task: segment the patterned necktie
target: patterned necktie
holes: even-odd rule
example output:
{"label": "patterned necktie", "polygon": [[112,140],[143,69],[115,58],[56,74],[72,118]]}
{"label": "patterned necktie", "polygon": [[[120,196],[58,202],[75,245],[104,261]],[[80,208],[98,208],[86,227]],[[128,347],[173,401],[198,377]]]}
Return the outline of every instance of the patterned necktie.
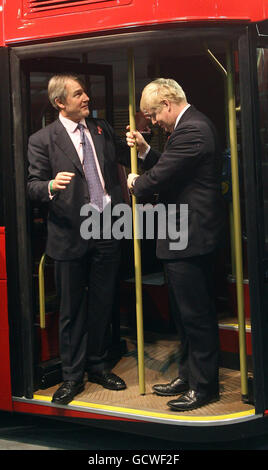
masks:
{"label": "patterned necktie", "polygon": [[93,151],[92,146],[89,140],[85,134],[85,128],[83,124],[79,123],[77,127],[80,132],[81,142],[83,150],[83,159],[84,171],[85,175],[88,185],[90,197],[90,203],[96,205],[101,213],[103,209],[103,203],[104,191],[100,179],[97,168]]}

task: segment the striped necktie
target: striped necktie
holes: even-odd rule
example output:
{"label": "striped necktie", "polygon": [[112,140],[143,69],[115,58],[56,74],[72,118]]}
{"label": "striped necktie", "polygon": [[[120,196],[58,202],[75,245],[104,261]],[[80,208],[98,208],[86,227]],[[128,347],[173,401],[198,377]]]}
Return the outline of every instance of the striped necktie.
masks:
{"label": "striped necktie", "polygon": [[90,142],[85,133],[85,128],[83,124],[79,123],[77,127],[80,132],[81,142],[83,150],[83,161],[84,171],[88,186],[90,197],[90,203],[96,206],[101,213],[103,210],[103,204],[104,190],[102,185],[100,179],[93,151],[92,146]]}

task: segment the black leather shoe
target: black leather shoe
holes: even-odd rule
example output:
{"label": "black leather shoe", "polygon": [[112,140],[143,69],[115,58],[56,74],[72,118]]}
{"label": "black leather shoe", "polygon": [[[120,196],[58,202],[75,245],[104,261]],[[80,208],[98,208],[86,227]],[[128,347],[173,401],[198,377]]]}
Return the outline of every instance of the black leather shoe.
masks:
{"label": "black leather shoe", "polygon": [[153,386],[153,389],[156,394],[162,396],[172,396],[177,395],[184,392],[188,390],[189,388],[188,382],[184,379],[182,379],[178,377],[174,379],[169,383],[165,384],[157,384]]}
{"label": "black leather shoe", "polygon": [[105,372],[99,373],[88,373],[88,381],[102,385],[105,388],[112,390],[122,390],[126,388],[126,385],[123,379],[113,373],[109,372]]}
{"label": "black leather shoe", "polygon": [[178,399],[172,400],[167,403],[170,408],[175,411],[187,411],[195,409],[213,402],[219,400],[219,396],[218,393],[210,394],[203,394],[199,393],[194,390],[189,390],[181,395]]}
{"label": "black leather shoe", "polygon": [[75,396],[84,390],[84,383],[82,382],[70,381],[64,381],[62,385],[59,388],[54,394],[52,400],[53,403],[58,404],[65,405],[72,401]]}

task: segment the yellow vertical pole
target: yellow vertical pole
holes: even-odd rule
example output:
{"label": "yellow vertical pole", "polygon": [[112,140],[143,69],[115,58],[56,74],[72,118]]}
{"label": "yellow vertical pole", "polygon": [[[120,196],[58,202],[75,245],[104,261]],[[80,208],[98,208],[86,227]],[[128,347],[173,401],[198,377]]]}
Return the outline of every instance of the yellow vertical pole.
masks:
{"label": "yellow vertical pole", "polygon": [[[139,232],[138,219],[136,212],[136,198],[133,194],[132,197],[133,225],[134,243],[134,254],[135,276],[136,302],[137,335],[138,361],[139,383],[140,394],[145,394],[145,380],[144,357],[144,344],[143,321],[142,289],[141,255],[140,239],[138,237]],[[130,131],[136,131],[135,115],[136,111],[135,98],[135,78],[134,55],[132,49],[129,49],[128,54],[128,70],[129,92],[129,119]],[[137,156],[137,150],[135,146],[131,148],[131,173],[138,173]]]}
{"label": "yellow vertical pole", "polygon": [[40,328],[43,329],[45,328],[45,297],[44,276],[44,270],[45,258],[45,254],[43,254],[40,261],[39,266],[39,273],[38,277],[39,283],[39,306],[40,324]]}
{"label": "yellow vertical pole", "polygon": [[229,214],[230,234],[230,239],[231,251],[231,263],[232,277],[235,277],[235,263],[236,265],[235,258],[235,247],[234,228],[234,219],[233,202],[229,202]]}
{"label": "yellow vertical pole", "polygon": [[[229,209],[229,213],[230,235],[231,257],[231,263],[232,275],[234,278],[235,274],[235,253],[234,232],[234,224],[233,219],[234,221],[233,208],[233,201],[232,201],[228,203]],[[230,147],[230,132],[229,125],[230,127],[229,119],[228,98],[228,90],[227,75],[226,73],[226,78],[224,84],[225,97],[226,117],[226,134],[227,146]]]}
{"label": "yellow vertical pole", "polygon": [[234,83],[234,76],[233,57],[231,45],[228,45],[226,56],[227,66],[227,84],[228,100],[229,122],[229,127],[231,158],[232,184],[233,202],[233,215],[234,235],[235,257],[235,266],[238,314],[239,336],[240,369],[241,373],[241,388],[242,398],[248,398],[248,373],[247,368],[246,343],[244,304],[243,271],[242,246],[241,225],[240,202],[239,179],[237,143],[236,120],[235,94]]}

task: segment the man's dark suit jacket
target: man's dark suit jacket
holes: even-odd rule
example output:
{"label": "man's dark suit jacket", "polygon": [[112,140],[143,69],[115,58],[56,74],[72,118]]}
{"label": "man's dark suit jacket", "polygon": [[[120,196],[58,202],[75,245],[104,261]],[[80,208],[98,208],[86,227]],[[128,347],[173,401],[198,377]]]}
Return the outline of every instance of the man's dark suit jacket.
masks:
{"label": "man's dark suit jacket", "polygon": [[[80,210],[83,205],[90,202],[90,197],[87,184],[80,160],[75,148],[67,132],[59,119],[32,135],[29,140],[28,152],[29,166],[28,191],[29,196],[32,201],[48,203],[47,240],[46,253],[52,258],[58,260],[69,260],[81,257],[85,254],[88,246],[88,241],[83,239],[80,234],[80,226],[83,220],[80,214]],[[86,120],[93,139],[104,180],[106,191],[111,196],[112,205],[122,202],[122,193],[118,173],[117,163],[129,164],[129,147],[117,137],[108,123],[104,120],[90,119]],[[58,191],[52,199],[49,199],[48,184],[58,173],[63,171],[75,173],[70,183],[64,190]]]}
{"label": "man's dark suit jacket", "polygon": [[188,220],[189,224],[188,233],[188,246],[182,250],[169,250],[170,242],[174,242],[169,237],[157,240],[157,256],[162,259],[175,259],[202,255],[214,251],[221,239],[225,220],[224,208],[220,185],[221,163],[221,155],[216,132],[214,127],[210,120],[191,105],[182,116],[177,126],[170,136],[162,154],[151,149],[145,159],[144,164],[145,173],[135,181],[134,194],[138,197],[143,199],[154,194],[159,194],[159,203],[163,203],[167,208],[167,204],[176,204],[177,231],[179,232],[180,204],[188,204]]}

